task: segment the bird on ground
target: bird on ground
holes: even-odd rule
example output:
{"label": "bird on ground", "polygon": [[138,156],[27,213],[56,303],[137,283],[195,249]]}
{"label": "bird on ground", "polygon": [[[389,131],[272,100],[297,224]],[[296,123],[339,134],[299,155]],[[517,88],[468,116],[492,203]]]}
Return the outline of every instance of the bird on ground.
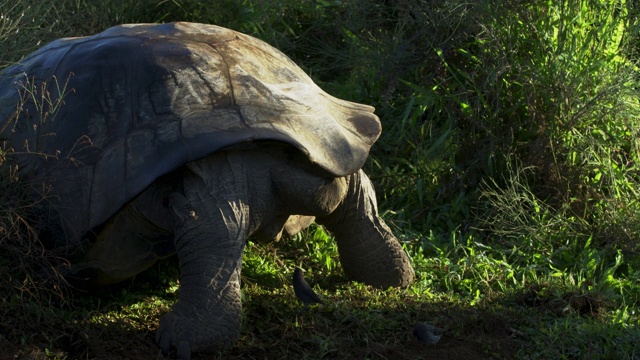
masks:
{"label": "bird on ground", "polygon": [[305,308],[310,305],[318,303],[322,304],[323,302],[315,292],[304,278],[301,268],[296,267],[294,271],[292,283],[296,297],[303,303]]}
{"label": "bird on ground", "polygon": [[438,343],[444,332],[444,329],[436,327],[426,323],[418,323],[413,330],[413,334],[421,343],[429,345],[434,345]]}

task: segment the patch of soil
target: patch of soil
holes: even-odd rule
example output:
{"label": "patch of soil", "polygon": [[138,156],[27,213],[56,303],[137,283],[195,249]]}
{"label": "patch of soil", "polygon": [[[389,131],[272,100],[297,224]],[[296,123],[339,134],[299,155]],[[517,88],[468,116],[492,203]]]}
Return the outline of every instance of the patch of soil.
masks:
{"label": "patch of soil", "polygon": [[395,359],[432,359],[436,360],[461,359],[475,360],[484,359],[510,359],[515,357],[518,346],[513,337],[514,335],[509,324],[496,315],[482,310],[451,309],[435,315],[435,319],[439,322],[435,324],[445,329],[443,336],[436,345],[425,345],[417,341],[412,334],[412,328],[407,333],[407,342],[384,354],[380,358]]}
{"label": "patch of soil", "polygon": [[538,308],[559,317],[571,314],[576,314],[589,317],[598,318],[608,305],[606,299],[597,293],[588,293],[566,292],[561,295],[551,293],[547,288],[538,285],[531,287],[521,295],[516,298],[517,303],[523,306],[533,308]]}
{"label": "patch of soil", "polygon": [[[348,303],[312,308],[300,315],[287,299],[287,294],[254,298],[246,302],[245,317],[240,340],[233,348],[220,354],[196,354],[192,359],[269,359],[273,358],[342,359],[469,359],[513,359],[521,346],[509,320],[512,309],[500,311],[477,308],[461,308],[443,303],[437,304],[405,299],[392,308],[373,309]],[[51,359],[53,353],[57,358],[78,359],[163,359],[154,339],[159,317],[159,313],[150,315],[143,321],[124,318],[98,324],[85,322],[81,319],[69,319],[66,324],[55,324],[63,329],[43,329],[37,342],[27,338],[23,344],[9,343],[0,335],[0,360]],[[444,334],[436,345],[423,345],[414,338],[412,332],[414,325],[420,322],[427,322],[444,329]]]}

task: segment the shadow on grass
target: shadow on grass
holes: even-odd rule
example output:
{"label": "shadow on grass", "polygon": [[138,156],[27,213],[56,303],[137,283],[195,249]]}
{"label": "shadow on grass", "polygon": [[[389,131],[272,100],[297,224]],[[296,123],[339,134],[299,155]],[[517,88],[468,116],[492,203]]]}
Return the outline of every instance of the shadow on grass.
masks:
{"label": "shadow on grass", "polygon": [[[326,358],[381,359],[513,359],[526,355],[532,358],[543,358],[547,356],[578,356],[591,353],[597,358],[621,354],[615,347],[634,351],[634,343],[640,342],[638,328],[608,323],[594,316],[576,311],[569,314],[558,313],[554,304],[541,298],[541,292],[531,288],[511,296],[499,297],[480,305],[472,306],[443,296],[439,299],[413,294],[411,290],[390,289],[383,291],[359,284],[339,281],[328,289],[318,289],[326,304],[312,306],[302,313],[289,282],[274,287],[248,283],[243,285],[243,322],[240,339],[232,349],[220,354],[195,355],[193,359],[270,359],[275,358],[314,359]],[[72,305],[62,309],[45,305],[14,315],[0,308],[0,315],[4,315],[0,345],[2,349],[0,359],[111,359],[115,358],[146,359],[163,358],[153,341],[159,320],[177,298],[176,293],[162,281],[173,271],[168,264],[162,264],[124,284],[93,293],[76,296]],[[412,337],[413,326],[419,322],[426,322],[446,330],[437,345],[423,345]]]}
{"label": "shadow on grass", "polygon": [[[347,284],[337,288],[335,292],[324,293],[325,305],[312,306],[302,313],[290,286],[268,289],[255,285],[244,286],[244,317],[241,338],[232,349],[221,354],[195,355],[194,359],[295,358],[306,359],[332,358],[409,359],[468,359],[513,358],[518,346],[509,335],[507,323],[500,313],[479,309],[466,309],[456,306],[424,301],[401,290],[380,291],[359,285]],[[170,308],[170,301],[157,303],[155,290],[135,291],[121,286],[128,291],[125,295],[85,295],[76,302],[83,307],[65,311],[45,310],[52,314],[40,330],[30,334],[14,334],[3,339],[3,359],[50,359],[55,358],[102,359],[125,358],[134,359],[162,358],[153,340],[159,318]],[[445,334],[439,343],[433,346],[424,346],[416,341],[411,334],[414,324],[424,321],[445,328]]]}

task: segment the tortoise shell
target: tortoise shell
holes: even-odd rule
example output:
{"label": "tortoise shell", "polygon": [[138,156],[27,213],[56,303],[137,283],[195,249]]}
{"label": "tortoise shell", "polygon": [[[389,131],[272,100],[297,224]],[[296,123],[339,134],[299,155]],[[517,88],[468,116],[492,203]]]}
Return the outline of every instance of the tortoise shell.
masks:
{"label": "tortoise shell", "polygon": [[220,149],[248,141],[273,140],[290,143],[304,153],[310,161],[332,176],[338,177],[352,174],[362,167],[381,130],[380,122],[373,112],[373,107],[341,100],[327,94],[283,53],[256,38],[218,26],[180,22],[163,24],[136,24],[116,26],[96,35],[56,40],[0,73],[0,139],[5,140],[4,149],[11,148],[21,176],[50,185],[69,236],[76,237],[105,222],[126,203],[160,177],[191,161],[205,157]]}

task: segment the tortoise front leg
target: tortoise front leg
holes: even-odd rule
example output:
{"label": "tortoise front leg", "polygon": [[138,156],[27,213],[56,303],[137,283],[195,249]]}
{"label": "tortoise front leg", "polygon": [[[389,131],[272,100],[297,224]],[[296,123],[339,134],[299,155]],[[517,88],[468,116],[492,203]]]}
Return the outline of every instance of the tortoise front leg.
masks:
{"label": "tortoise front leg", "polygon": [[324,226],[336,237],[341,263],[346,274],[352,280],[361,281],[374,286],[384,288],[391,286],[403,287],[413,282],[415,274],[408,257],[391,231],[379,216],[373,186],[362,170],[343,178],[327,178],[294,168],[281,166],[271,170],[270,174],[274,182],[272,187],[285,208],[291,213],[315,216],[318,223]]}
{"label": "tortoise front leg", "polygon": [[337,241],[340,259],[345,272],[350,279],[361,281],[374,286],[385,288],[390,286],[403,287],[413,282],[415,274],[408,257],[398,241],[389,228],[379,216],[376,202],[375,191],[370,181],[361,169],[356,173],[347,177],[348,189],[343,199],[333,212],[325,216],[320,216],[315,220],[332,232]]}
{"label": "tortoise front leg", "polygon": [[[183,179],[184,195],[175,193],[170,196],[170,204],[175,214],[175,243],[181,271],[179,300],[161,320],[155,339],[165,355],[173,349],[177,350],[178,358],[189,359],[192,352],[220,350],[231,347],[239,337],[242,311],[240,285],[241,259],[248,232],[248,209],[242,195],[245,189],[238,189],[232,178],[224,184],[210,184],[208,179],[194,173],[187,173]],[[207,169],[195,169],[202,173],[206,173]]]}

